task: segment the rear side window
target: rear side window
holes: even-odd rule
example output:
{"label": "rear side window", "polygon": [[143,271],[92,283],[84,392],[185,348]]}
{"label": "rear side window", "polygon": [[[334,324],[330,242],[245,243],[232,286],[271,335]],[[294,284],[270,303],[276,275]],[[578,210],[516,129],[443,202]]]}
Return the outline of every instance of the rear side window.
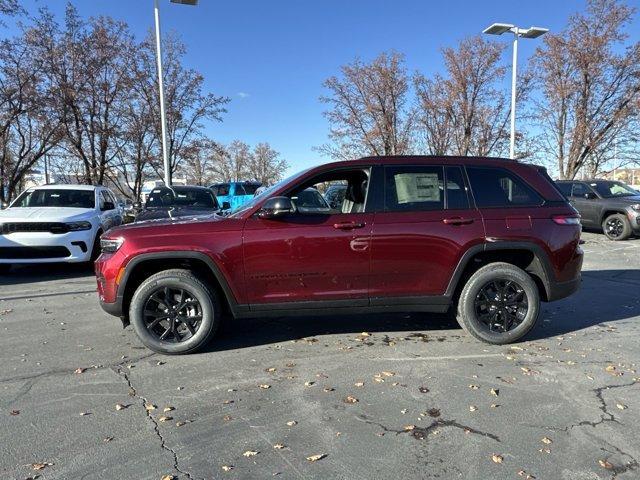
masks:
{"label": "rear side window", "polygon": [[584,197],[584,195],[591,192],[591,190],[585,185],[581,183],[574,183],[573,186],[572,193],[571,195],[575,197]]}
{"label": "rear side window", "polygon": [[542,197],[538,194],[522,180],[504,169],[500,168],[478,167],[467,167],[467,171],[476,202],[478,207],[501,207],[524,206],[534,206],[541,205],[543,201]]}
{"label": "rear side window", "polygon": [[447,209],[469,209],[469,202],[461,167],[446,167],[446,203]]}
{"label": "rear side window", "polygon": [[443,167],[437,166],[404,166],[402,167],[386,167],[385,172],[386,177],[385,194],[385,211],[417,211],[444,210],[444,182]]}

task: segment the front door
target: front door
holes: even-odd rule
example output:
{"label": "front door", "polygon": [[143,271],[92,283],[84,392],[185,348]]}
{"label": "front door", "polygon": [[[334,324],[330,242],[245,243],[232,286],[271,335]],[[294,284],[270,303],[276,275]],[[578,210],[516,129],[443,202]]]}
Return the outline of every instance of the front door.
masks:
{"label": "front door", "polygon": [[[286,308],[293,307],[316,307],[320,301],[330,301],[332,306],[363,306],[368,304],[368,287],[370,244],[373,215],[366,210],[369,168],[358,168],[325,172],[312,178],[304,179],[284,195],[291,198],[297,212],[274,219],[263,219],[255,215],[247,220],[244,229],[243,250],[247,294],[252,310]],[[345,185],[348,191],[345,200],[339,209],[331,208],[322,195],[332,185]]]}
{"label": "front door", "polygon": [[455,268],[465,251],[472,245],[483,242],[484,232],[482,218],[477,210],[471,206],[463,171],[460,166],[445,166],[434,164],[388,166],[384,168],[385,187],[383,210],[376,213],[372,238],[372,251],[370,293],[372,306],[386,304],[390,297],[400,297],[397,302],[410,301],[407,297],[415,297],[416,301],[429,302],[426,297],[444,295]]}
{"label": "front door", "polygon": [[581,216],[581,223],[585,226],[590,227],[599,226],[600,221],[599,216],[599,199],[593,190],[585,183],[574,182],[570,198],[570,203],[577,209]]}

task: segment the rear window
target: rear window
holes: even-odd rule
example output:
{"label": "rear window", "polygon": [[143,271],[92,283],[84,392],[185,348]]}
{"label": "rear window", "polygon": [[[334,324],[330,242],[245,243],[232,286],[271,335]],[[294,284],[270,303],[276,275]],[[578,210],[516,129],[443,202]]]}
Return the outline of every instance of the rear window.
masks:
{"label": "rear window", "polygon": [[543,198],[522,180],[506,170],[501,168],[481,167],[467,167],[467,171],[472,190],[478,207],[503,207],[526,206],[537,206],[543,203]]}
{"label": "rear window", "polygon": [[207,189],[179,189],[159,188],[152,191],[147,202],[147,207],[179,207],[202,208],[217,208],[217,202],[211,191]]}

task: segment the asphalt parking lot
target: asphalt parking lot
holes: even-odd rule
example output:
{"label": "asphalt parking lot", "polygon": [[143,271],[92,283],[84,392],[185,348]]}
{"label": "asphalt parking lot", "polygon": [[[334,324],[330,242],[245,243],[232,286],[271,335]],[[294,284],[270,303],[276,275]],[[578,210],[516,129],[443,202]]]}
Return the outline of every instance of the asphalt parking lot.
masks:
{"label": "asphalt parking lot", "polygon": [[182,357],[160,356],[143,348],[130,327],[123,331],[118,320],[103,313],[97,303],[94,278],[87,269],[66,266],[21,268],[0,279],[0,479],[130,479],[291,478],[314,479],[426,478],[503,479],[635,479],[640,477],[640,348],[640,238],[618,243],[586,233],[583,286],[576,296],[545,306],[538,325],[522,344],[493,347],[471,339],[448,317],[423,314],[349,317],[286,318],[229,322],[206,352]]}

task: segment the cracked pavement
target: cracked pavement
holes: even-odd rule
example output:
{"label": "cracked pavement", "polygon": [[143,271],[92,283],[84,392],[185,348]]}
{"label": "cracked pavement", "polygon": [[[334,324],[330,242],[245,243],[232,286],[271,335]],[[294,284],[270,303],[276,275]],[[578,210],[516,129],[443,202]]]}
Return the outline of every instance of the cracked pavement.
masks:
{"label": "cracked pavement", "polygon": [[[122,330],[119,321],[101,312],[96,299],[94,278],[85,268],[65,266],[20,268],[0,279],[0,478],[5,479],[157,479],[169,474],[178,479],[252,479],[268,477],[314,479],[425,478],[516,479],[640,479],[640,371],[640,239],[610,243],[600,234],[585,233],[584,285],[576,296],[544,306],[538,326],[523,342],[510,346],[491,346],[474,341],[446,316],[419,314],[245,320],[227,323],[205,353],[181,357],[160,356],[144,349],[131,329]],[[51,463],[37,472],[31,465],[37,463]],[[327,456],[312,463],[306,457],[322,454]]]}

